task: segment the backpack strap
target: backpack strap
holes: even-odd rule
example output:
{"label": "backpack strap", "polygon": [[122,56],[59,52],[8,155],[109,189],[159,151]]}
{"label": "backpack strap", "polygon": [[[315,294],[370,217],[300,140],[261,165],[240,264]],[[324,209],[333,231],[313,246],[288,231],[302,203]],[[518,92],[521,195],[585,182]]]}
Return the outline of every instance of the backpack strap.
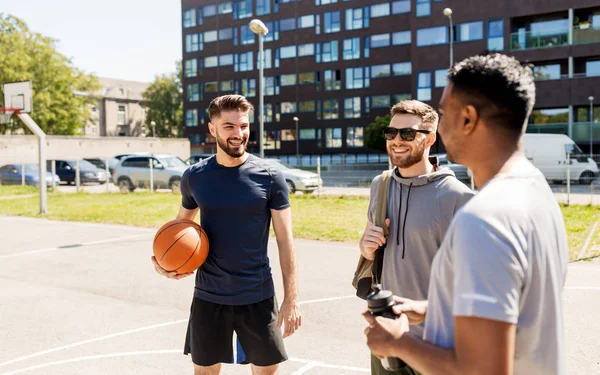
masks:
{"label": "backpack strap", "polygon": [[[378,188],[375,216],[375,225],[379,227],[383,228],[385,238],[389,237],[389,230],[385,223],[387,216],[387,208],[390,179],[395,170],[386,170],[381,175]],[[381,278],[383,264],[384,252],[386,245],[386,243],[376,251],[373,266],[373,278],[375,283],[379,283]]]}

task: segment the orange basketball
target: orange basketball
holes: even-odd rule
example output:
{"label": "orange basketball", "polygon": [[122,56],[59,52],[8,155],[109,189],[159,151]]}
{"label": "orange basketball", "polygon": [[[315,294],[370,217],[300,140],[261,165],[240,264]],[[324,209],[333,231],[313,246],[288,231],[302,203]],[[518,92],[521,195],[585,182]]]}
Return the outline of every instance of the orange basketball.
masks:
{"label": "orange basketball", "polygon": [[169,272],[174,271],[180,274],[192,272],[197,269],[203,264],[207,257],[209,249],[209,242],[205,231],[194,221],[183,219],[175,219],[164,224],[157,232],[154,238],[153,245],[153,249],[154,255],[160,266]]}

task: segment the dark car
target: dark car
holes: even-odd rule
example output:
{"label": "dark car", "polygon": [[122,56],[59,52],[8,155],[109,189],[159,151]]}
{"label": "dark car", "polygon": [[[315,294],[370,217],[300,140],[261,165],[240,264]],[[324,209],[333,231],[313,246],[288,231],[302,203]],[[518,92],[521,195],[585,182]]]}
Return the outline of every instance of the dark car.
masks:
{"label": "dark car", "polygon": [[[104,184],[107,180],[108,177],[105,171],[98,168],[86,160],[79,160],[80,179],[80,183],[97,183]],[[56,166],[56,173],[59,177],[61,182],[69,184],[75,184],[76,164],[76,160],[55,160]],[[52,160],[47,162],[47,169],[51,171]]]}
{"label": "dark car", "polygon": [[120,160],[116,158],[112,157],[110,158],[85,158],[83,159],[89,162],[98,168],[106,171],[106,163],[108,159],[108,164],[110,174],[113,175],[114,173],[115,167],[119,164]]}
{"label": "dark car", "polygon": [[196,155],[192,155],[186,162],[188,165],[192,165],[198,163],[198,162],[211,156],[213,156],[213,154],[200,154]]}
{"label": "dark car", "polygon": [[[26,185],[34,186],[39,185],[39,168],[37,164],[8,164],[0,167],[0,184],[5,185],[22,185],[23,179]],[[60,182],[58,175],[53,176],[51,172],[47,170],[46,175],[46,185],[51,186]]]}

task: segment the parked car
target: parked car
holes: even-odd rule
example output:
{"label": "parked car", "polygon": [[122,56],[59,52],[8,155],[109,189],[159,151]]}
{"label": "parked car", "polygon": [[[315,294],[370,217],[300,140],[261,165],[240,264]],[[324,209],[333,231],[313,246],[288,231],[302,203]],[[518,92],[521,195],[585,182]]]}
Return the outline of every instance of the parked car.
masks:
{"label": "parked car", "polygon": [[153,185],[155,189],[162,188],[168,188],[178,192],[182,174],[189,166],[177,156],[166,154],[147,154],[143,155],[137,154],[136,155],[124,156],[116,167],[113,177],[113,182],[120,187],[121,192],[132,192],[138,187],[143,187],[150,186],[150,161],[152,161],[153,175]]}
{"label": "parked car", "polygon": [[278,159],[265,159],[268,163],[278,170],[282,172],[288,186],[290,194],[300,190],[306,194],[314,192],[318,186],[322,186],[323,182],[316,173],[299,169],[292,168],[288,165]]}
{"label": "parked car", "polygon": [[192,155],[186,162],[188,165],[192,165],[198,163],[198,162],[211,156],[213,156],[213,154],[200,154],[196,155]]}
{"label": "parked car", "polygon": [[114,170],[116,165],[120,162],[119,159],[112,157],[114,158],[85,158],[83,159],[89,162],[98,168],[103,170],[106,171],[106,161],[108,160],[109,173],[112,175],[114,174]]}
{"label": "parked car", "polygon": [[[24,181],[26,185],[35,186],[39,186],[39,166],[36,164],[8,164],[0,167],[0,184],[5,185],[21,185],[24,177]],[[46,171],[46,186],[52,186],[53,184],[59,184],[60,180],[56,174],[53,175],[50,171]]]}
{"label": "parked car", "polygon": [[464,182],[466,181],[470,181],[470,175],[468,170],[464,165],[458,164],[452,162],[447,159],[447,154],[434,154],[430,156],[436,156],[439,161],[439,165],[442,167],[447,167],[453,171],[457,179]]}
{"label": "parked car", "polygon": [[[80,184],[91,183],[98,183],[103,184],[107,182],[108,180],[105,170],[100,169],[89,162],[85,160],[79,160]],[[55,172],[59,177],[61,182],[69,184],[75,184],[76,172],[76,160],[55,160]],[[52,165],[52,160],[47,160],[47,170],[51,171]]]}

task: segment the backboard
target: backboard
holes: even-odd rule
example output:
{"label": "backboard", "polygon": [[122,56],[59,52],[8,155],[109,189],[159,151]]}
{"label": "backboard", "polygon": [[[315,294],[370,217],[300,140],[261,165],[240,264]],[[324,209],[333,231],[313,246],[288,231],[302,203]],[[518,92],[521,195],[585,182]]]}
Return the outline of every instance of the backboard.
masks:
{"label": "backboard", "polygon": [[21,113],[31,113],[32,109],[32,88],[31,81],[26,81],[22,82],[7,83],[3,85],[4,99],[4,107],[11,108],[19,109]]}

